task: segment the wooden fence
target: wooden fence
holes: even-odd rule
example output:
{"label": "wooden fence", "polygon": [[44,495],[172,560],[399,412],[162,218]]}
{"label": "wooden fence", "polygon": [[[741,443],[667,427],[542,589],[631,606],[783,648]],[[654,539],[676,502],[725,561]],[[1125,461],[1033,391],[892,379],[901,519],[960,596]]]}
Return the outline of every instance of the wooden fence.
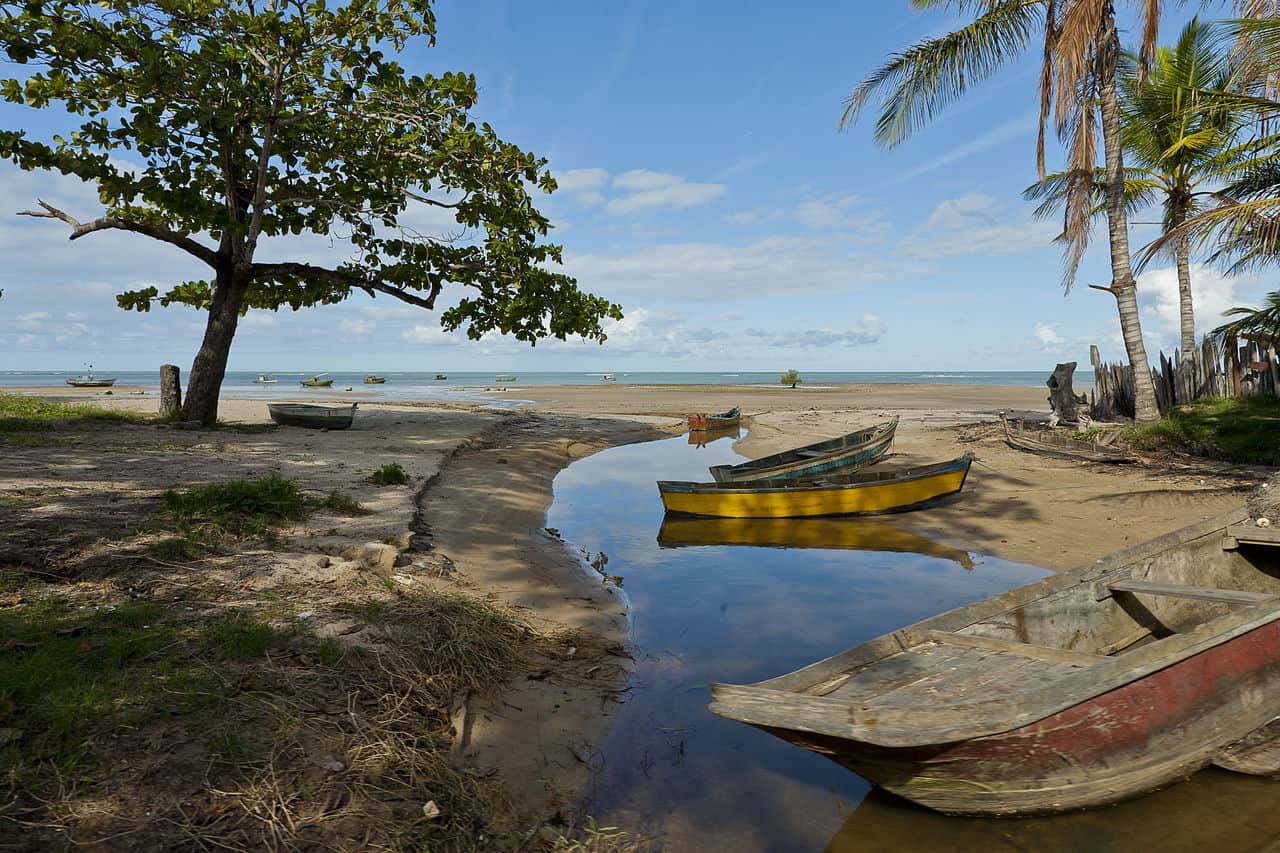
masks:
{"label": "wooden fence", "polygon": [[[1274,341],[1265,338],[1228,341],[1225,350],[1208,337],[1185,360],[1176,349],[1171,358],[1161,353],[1151,372],[1159,408],[1162,414],[1172,407],[1204,397],[1238,397],[1259,394],[1276,395],[1280,385],[1280,362]],[[1103,364],[1097,346],[1091,346],[1090,353],[1095,375],[1095,386],[1090,395],[1090,415],[1096,420],[1114,420],[1119,417],[1132,417],[1134,413],[1134,387],[1132,369],[1126,364]]]}

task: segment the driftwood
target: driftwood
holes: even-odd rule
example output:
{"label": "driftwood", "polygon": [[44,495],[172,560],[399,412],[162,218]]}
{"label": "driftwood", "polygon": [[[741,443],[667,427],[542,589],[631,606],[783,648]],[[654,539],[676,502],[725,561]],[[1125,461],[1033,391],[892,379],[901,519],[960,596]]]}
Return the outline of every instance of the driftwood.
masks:
{"label": "driftwood", "polygon": [[[1088,403],[1088,398],[1084,396],[1077,396],[1072,389],[1072,379],[1077,362],[1059,363],[1046,383],[1049,390],[1048,400],[1051,410],[1050,426],[1055,426],[1061,423],[1075,424],[1081,421],[1080,407]],[[1083,417],[1088,418],[1087,411]]]}
{"label": "driftwood", "polygon": [[182,407],[180,377],[179,369],[176,365],[166,364],[160,367],[160,404],[159,413],[162,418],[173,418],[179,415]]}

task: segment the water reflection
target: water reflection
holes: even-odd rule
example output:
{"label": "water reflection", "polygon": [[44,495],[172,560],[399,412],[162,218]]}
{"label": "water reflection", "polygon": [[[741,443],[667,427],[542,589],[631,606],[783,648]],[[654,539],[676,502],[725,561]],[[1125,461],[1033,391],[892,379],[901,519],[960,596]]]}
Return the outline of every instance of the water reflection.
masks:
{"label": "water reflection", "polygon": [[897,527],[891,522],[860,518],[780,519],[693,518],[666,516],[662,522],[657,541],[664,548],[719,545],[784,548],[858,550],[922,554],[956,562],[968,571],[975,565],[969,552],[938,543]]}
{"label": "water reflection", "polygon": [[[656,479],[707,479],[706,466],[741,461],[726,439],[699,447],[683,438],[616,448],[573,464],[558,477],[549,522],[573,545],[609,555],[609,572],[625,577],[638,653],[636,671],[613,730],[596,759],[602,766],[591,794],[590,813],[603,822],[644,830],[664,840],[673,849],[822,850],[867,792],[866,782],[817,754],[795,748],[755,728],[712,716],[707,709],[709,682],[747,683],[780,674],[923,618],[1043,577],[1043,570],[952,550],[896,529],[891,520],[832,527],[829,520],[706,527],[691,518],[664,527],[662,548],[653,536],[664,519]],[[967,559],[973,571],[958,570]]]}
{"label": "water reflection", "polygon": [[687,444],[701,448],[705,447],[714,442],[726,438],[736,440],[741,436],[739,425],[729,427],[715,428],[703,430],[692,430],[688,431]]}
{"label": "water reflection", "polygon": [[918,853],[965,853],[969,851],[1059,853],[1132,850],[1166,853],[1196,853],[1207,850],[1238,851],[1275,851],[1280,832],[1280,786],[1273,781],[1210,769],[1160,792],[1107,808],[1041,818],[1013,819],[968,819],[948,817],[922,809],[882,791],[874,791],[853,812],[827,845],[827,853],[886,853],[909,850]]}

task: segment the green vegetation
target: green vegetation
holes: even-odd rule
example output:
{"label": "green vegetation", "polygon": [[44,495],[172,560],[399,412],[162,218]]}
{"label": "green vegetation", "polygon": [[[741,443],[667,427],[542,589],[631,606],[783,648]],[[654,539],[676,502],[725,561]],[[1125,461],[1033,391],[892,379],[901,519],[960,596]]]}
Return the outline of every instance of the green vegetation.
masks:
{"label": "green vegetation", "polygon": [[0,394],[0,432],[36,432],[69,425],[139,423],[151,420],[148,416],[134,412],[109,410],[85,404],[66,404],[23,395]]}
{"label": "green vegetation", "polygon": [[335,490],[333,490],[315,505],[321,508],[340,514],[353,517],[367,515],[371,512],[354,499]]}
{"label": "green vegetation", "polygon": [[401,485],[410,483],[410,478],[399,463],[389,463],[381,466],[369,477],[369,481],[378,486]]}
{"label": "green vegetation", "polygon": [[1280,464],[1280,400],[1265,395],[1241,398],[1206,398],[1178,407],[1154,424],[1127,428],[1122,436],[1141,450],[1177,450],[1211,458],[1246,464]]}
{"label": "green vegetation", "polygon": [[308,501],[294,482],[273,474],[257,480],[240,480],[204,486],[184,492],[167,491],[163,499],[180,532],[203,541],[215,540],[224,536],[259,536],[284,523],[303,519]]}
{"label": "green vegetation", "polygon": [[789,369],[780,377],[780,384],[787,385],[794,388],[803,381],[798,373],[795,369]]}

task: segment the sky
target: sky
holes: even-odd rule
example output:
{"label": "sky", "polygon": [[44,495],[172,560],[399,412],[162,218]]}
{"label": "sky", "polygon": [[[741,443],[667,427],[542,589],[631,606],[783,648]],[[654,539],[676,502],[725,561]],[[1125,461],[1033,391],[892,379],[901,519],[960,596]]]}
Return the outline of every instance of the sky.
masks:
{"label": "sky", "polygon": [[[1020,191],[1035,180],[1036,72],[1034,56],[1014,62],[893,151],[877,147],[872,138],[873,114],[843,133],[837,127],[849,89],[891,53],[919,39],[945,33],[954,20],[939,12],[914,13],[905,0],[858,4],[820,0],[789,6],[749,0],[691,2],[442,0],[437,46],[411,45],[402,63],[412,72],[458,70],[475,73],[481,90],[476,113],[508,140],[548,158],[561,189],[535,201],[554,223],[553,240],[564,246],[565,269],[584,289],[623,304],[625,319],[606,323],[607,343],[543,341],[535,347],[492,335],[478,342],[440,329],[438,315],[384,297],[295,312],[252,311],[242,321],[229,363],[232,370],[568,370],[619,372],[630,370],[1050,370],[1057,361],[1088,363],[1091,343],[1110,361],[1124,358],[1114,299],[1084,285],[1110,283],[1105,234],[1099,230],[1072,291],[1064,296],[1054,223],[1036,222]],[[43,197],[83,220],[101,214],[94,190],[72,179],[0,165],[0,370],[151,369],[166,361],[189,366],[203,331],[203,314],[180,307],[131,314],[115,307],[116,292],[204,276],[180,251],[137,235],[105,231],[71,243],[61,222],[13,216]],[[1177,287],[1172,265],[1157,262],[1138,279],[1147,349],[1171,352],[1178,339]],[[1274,285],[1270,274],[1229,278],[1214,268],[1194,268],[1199,329],[1211,328],[1228,306],[1257,303]],[[325,238],[301,237],[269,245],[267,257],[329,258],[342,249]],[[61,118],[0,104],[0,125],[46,138]],[[1161,41],[1171,43],[1187,14],[1167,12]],[[1156,235],[1151,226],[1134,226],[1135,249]],[[0,61],[0,78],[16,69]]]}

